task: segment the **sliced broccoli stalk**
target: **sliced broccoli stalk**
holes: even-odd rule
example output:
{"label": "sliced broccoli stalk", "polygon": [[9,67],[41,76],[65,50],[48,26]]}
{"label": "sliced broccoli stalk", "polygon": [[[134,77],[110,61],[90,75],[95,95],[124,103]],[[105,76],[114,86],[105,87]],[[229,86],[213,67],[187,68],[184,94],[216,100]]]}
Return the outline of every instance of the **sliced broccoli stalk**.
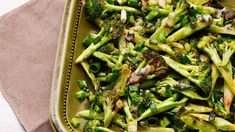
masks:
{"label": "sliced broccoli stalk", "polygon": [[145,90],[145,96],[148,98],[146,99],[157,104],[158,103],[163,102],[158,99],[157,98],[153,93],[152,94],[150,90]]}
{"label": "sliced broccoli stalk", "polygon": [[221,66],[222,64],[222,60],[221,60],[219,55],[215,47],[211,42],[216,39],[215,37],[211,36],[204,36],[204,38],[203,36],[197,45],[198,48],[202,50],[209,55],[211,59],[214,63],[219,71],[226,82],[230,89],[234,96],[235,94],[235,81],[234,83],[233,78],[234,77],[230,76],[230,74],[228,70],[225,66]]}
{"label": "sliced broccoli stalk", "polygon": [[141,129],[142,131],[147,132],[174,132],[176,131],[172,128],[160,127],[143,127],[145,128]]}
{"label": "sliced broccoli stalk", "polygon": [[124,26],[122,22],[119,21],[121,20],[111,19],[107,22],[107,23],[104,28],[106,30],[102,31],[102,30],[99,32],[105,32],[103,36],[102,36],[100,40],[96,45],[94,42],[87,48],[82,53],[76,60],[75,63],[79,63],[83,61],[89,57],[99,48],[105,44],[109,41],[113,39],[115,39],[119,38],[122,34]]}
{"label": "sliced broccoli stalk", "polygon": [[202,29],[208,26],[209,26],[210,23],[209,22],[201,21],[197,21],[195,27],[193,28],[189,25],[188,25],[184,27],[183,27],[171,35],[166,39],[168,43],[169,42],[172,42],[180,40],[185,38]]}
{"label": "sliced broccoli stalk", "polygon": [[[218,130],[227,131],[235,131],[235,124],[232,123],[228,121],[223,118],[219,117],[214,117],[216,118],[212,121],[209,122],[214,125]],[[209,121],[209,115],[203,114],[198,114],[190,113],[190,115],[194,115],[193,116],[201,119],[205,121]]]}
{"label": "sliced broccoli stalk", "polygon": [[107,66],[112,69],[113,67],[114,69],[115,64],[118,62],[115,58],[110,55],[108,55],[104,53],[97,51],[96,50],[93,54],[93,57],[94,55],[97,59],[98,58],[103,61],[106,62]]}
{"label": "sliced broccoli stalk", "polygon": [[106,98],[103,103],[104,115],[104,127],[108,127],[112,121],[117,112],[123,107],[123,102],[120,100],[117,101],[115,105],[115,109],[113,111],[114,106],[114,102],[112,98],[110,97],[104,97]]}
{"label": "sliced broccoli stalk", "polygon": [[112,121],[113,122],[121,127],[121,128],[126,129],[127,129],[127,124],[125,122],[125,116],[121,115],[117,113],[114,117]]}
{"label": "sliced broccoli stalk", "polygon": [[[167,35],[173,30],[175,25],[181,18],[186,12],[187,7],[188,9],[188,4],[186,2],[182,1],[177,3],[175,11],[170,13],[162,22],[161,26],[150,36],[149,40],[158,40],[159,37],[157,37],[162,35],[160,34],[164,34],[165,36],[169,36]],[[148,42],[147,40],[146,42]]]}
{"label": "sliced broccoli stalk", "polygon": [[94,74],[91,72],[89,70],[90,65],[85,61],[82,61],[81,64],[83,68],[87,74],[88,76],[91,80],[95,90],[97,90],[99,88],[99,84]]}
{"label": "sliced broccoli stalk", "polygon": [[129,77],[130,77],[131,71],[128,67],[127,63],[126,65],[125,63],[122,67],[122,69],[121,76],[119,78],[112,91],[115,95],[116,96],[118,97],[123,96],[125,95],[125,91],[126,83]]}
{"label": "sliced broccoli stalk", "polygon": [[[223,94],[224,100],[223,98],[224,103],[224,107],[226,112],[229,113],[230,113],[230,109],[233,99],[233,93],[231,92],[229,87],[227,83],[225,81],[224,83],[224,88],[223,86],[224,90],[224,96]],[[230,76],[233,78],[233,73],[232,69],[233,67],[230,60],[229,60],[228,64],[226,66],[228,70]]]}
{"label": "sliced broccoli stalk", "polygon": [[168,15],[171,11],[166,9],[161,9],[156,7],[152,8],[154,7],[150,8],[152,7],[148,8],[150,9],[150,12],[147,14],[146,19],[151,21],[152,20],[158,16],[164,16]]}
{"label": "sliced broccoli stalk", "polygon": [[95,128],[95,131],[98,132],[116,132],[112,130],[111,129],[99,126]]}
{"label": "sliced broccoli stalk", "polygon": [[234,28],[229,24],[222,27],[220,26],[218,26],[214,24],[211,25],[206,28],[207,31],[214,33],[227,34],[231,35],[235,35],[235,28]]}
{"label": "sliced broccoli stalk", "polygon": [[77,115],[84,118],[92,120],[96,119],[97,120],[103,120],[104,118],[104,113],[91,112],[90,110],[85,110],[78,112]]}
{"label": "sliced broccoli stalk", "polygon": [[142,113],[138,119],[138,121],[139,121],[145,118],[152,116],[156,114],[161,113],[168,110],[173,108],[179,105],[181,105],[185,104],[188,100],[188,99],[189,98],[185,97],[179,101],[176,101],[177,97],[178,99],[178,94],[176,93],[177,94],[173,94],[172,97],[169,98],[160,103],[155,104],[154,102],[154,104],[156,108],[154,111],[152,108],[147,109],[144,113]]}
{"label": "sliced broccoli stalk", "polygon": [[162,80],[157,82],[156,85],[156,89],[152,89],[152,91],[159,95],[163,97],[167,97],[167,88],[171,89],[171,90],[179,92],[183,94],[188,97],[192,98],[193,99],[204,100],[208,100],[208,98],[209,98],[212,91],[213,90],[211,90],[209,95],[207,97],[203,97],[198,94],[191,89],[196,87],[192,85],[185,80],[183,81],[179,80],[177,81],[170,77],[167,77]]}
{"label": "sliced broccoli stalk", "polygon": [[[184,106],[185,111],[189,113],[208,113],[212,111],[212,108],[205,106],[194,104],[190,103],[186,106]],[[183,107],[177,107],[172,110],[170,111],[173,112],[179,112],[179,110]]]}
{"label": "sliced broccoli stalk", "polygon": [[137,132],[138,128],[138,123],[136,119],[134,119],[130,111],[130,108],[128,103],[125,99],[124,101],[124,108],[123,108],[126,115],[127,127],[127,131],[130,132]]}
{"label": "sliced broccoli stalk", "polygon": [[169,57],[165,56],[162,56],[168,66],[175,70],[176,72],[180,73],[180,74],[188,79],[199,87],[208,95],[211,89],[211,67],[205,62],[198,63],[198,65],[185,65],[178,62],[177,62]]}
{"label": "sliced broccoli stalk", "polygon": [[117,112],[113,111],[114,104],[113,103],[113,99],[112,99],[108,97],[107,97],[104,102],[103,104],[104,114],[104,127],[108,127],[116,113]]}
{"label": "sliced broccoli stalk", "polygon": [[212,7],[199,5],[200,4],[190,3],[195,1],[188,2],[190,1],[187,2],[189,3],[192,8],[193,6],[193,9],[199,13],[204,14],[208,14],[212,15],[216,14],[216,9]]}
{"label": "sliced broccoli stalk", "polygon": [[183,114],[179,115],[179,119],[183,122],[188,126],[194,129],[198,130],[202,132],[209,132],[207,131],[213,132],[217,132],[216,128],[214,126],[207,122],[199,119],[189,114],[184,112]]}
{"label": "sliced broccoli stalk", "polygon": [[[78,111],[77,116],[85,118],[91,120],[95,120],[93,119],[98,120],[104,120],[104,113],[102,112],[99,113],[95,112],[91,112],[91,110],[84,110],[79,112]],[[116,113],[114,117],[113,118],[112,123],[114,123],[118,125],[124,129],[126,129],[127,125],[124,121],[125,119],[125,117],[123,115]]]}

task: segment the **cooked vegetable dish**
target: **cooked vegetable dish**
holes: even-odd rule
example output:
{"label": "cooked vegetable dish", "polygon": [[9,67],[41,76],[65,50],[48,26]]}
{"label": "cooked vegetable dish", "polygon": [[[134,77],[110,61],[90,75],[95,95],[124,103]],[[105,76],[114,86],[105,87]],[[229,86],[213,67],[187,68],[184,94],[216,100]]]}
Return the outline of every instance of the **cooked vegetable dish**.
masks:
{"label": "cooked vegetable dish", "polygon": [[[83,80],[78,80],[78,84],[80,89],[74,96],[81,102],[88,99],[90,108],[79,112],[70,122],[75,128],[82,127],[83,132],[109,132],[118,131],[137,132],[160,131],[158,132],[189,131],[211,132],[220,131],[235,131],[235,105],[234,101],[235,89],[234,69],[235,63],[235,10],[231,9],[227,9],[217,5],[215,1],[207,0],[86,0],[84,3],[87,21],[96,25],[98,29],[97,32],[92,32],[84,39],[82,43],[86,48],[78,57],[75,62],[82,66],[93,84],[94,88],[88,88],[87,83]],[[80,124],[80,118],[88,119],[83,128]]]}

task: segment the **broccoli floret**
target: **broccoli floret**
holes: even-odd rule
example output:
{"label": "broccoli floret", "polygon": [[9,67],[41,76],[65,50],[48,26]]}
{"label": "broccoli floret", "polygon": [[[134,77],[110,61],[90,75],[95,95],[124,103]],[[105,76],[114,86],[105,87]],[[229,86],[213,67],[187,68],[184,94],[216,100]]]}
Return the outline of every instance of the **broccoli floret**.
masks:
{"label": "broccoli floret", "polygon": [[222,62],[222,66],[226,66],[224,65],[228,64],[229,61],[232,55],[234,54],[235,50],[235,40],[231,40],[231,42],[226,42],[226,41],[221,45],[223,45],[223,49]]}
{"label": "broccoli floret", "polygon": [[107,96],[103,104],[104,114],[104,127],[108,127],[109,125],[112,121],[116,113],[121,109],[122,109],[123,105],[123,101],[119,99],[118,102],[117,100],[114,107],[114,102],[112,98],[108,97]]}
{"label": "broccoli floret", "polygon": [[87,19],[90,21],[95,21],[97,17],[98,18],[102,16],[107,12],[121,12],[121,10],[125,10],[127,12],[134,14],[140,14],[142,13],[138,10],[132,7],[124,6],[119,6],[111,4],[110,4],[104,0],[86,0],[85,8],[87,15]]}
{"label": "broccoli floret", "polygon": [[165,56],[162,56],[164,59],[167,65],[173,69],[180,74],[188,79],[199,87],[207,94],[210,92],[211,86],[211,68],[209,64],[205,62],[201,62],[196,65],[192,65],[188,64],[189,65],[182,64],[174,60],[169,57]]}
{"label": "broccoli floret", "polygon": [[88,120],[85,125],[83,131],[86,132],[96,132],[96,128],[100,126],[101,124],[99,120]]}
{"label": "broccoli floret", "polygon": [[138,67],[128,80],[128,85],[130,84],[134,84],[139,82],[147,78],[147,79],[151,79],[157,77],[162,77],[167,73],[168,67],[165,63],[161,56],[158,54],[150,50],[146,50],[143,54],[143,58],[144,57],[146,61],[144,61],[141,63],[140,63]]}
{"label": "broccoli floret", "polygon": [[[219,71],[226,82],[230,89],[234,96],[235,94],[235,81],[234,83],[233,78],[234,77],[230,76],[230,72],[228,72],[228,68],[227,70],[226,66],[222,66],[222,61],[216,48],[215,43],[212,42],[218,39],[214,36],[204,36],[204,38],[203,36],[199,42],[198,41],[197,47],[205,52],[209,55],[211,59],[214,63]],[[224,54],[226,54],[225,52]]]}
{"label": "broccoli floret", "polygon": [[206,100],[210,97],[211,90],[210,92],[207,96],[206,94],[207,97],[203,97],[199,94],[197,93],[198,89],[198,87],[197,87],[191,83],[188,79],[184,79],[178,80],[175,79],[170,76],[169,76],[165,78],[161,80],[160,80],[155,84],[156,86],[155,88],[151,88],[151,91],[163,97],[169,97],[173,94],[171,93],[179,92],[183,94],[188,97],[193,98],[191,99]]}
{"label": "broccoli floret", "polygon": [[82,54],[76,59],[75,63],[79,63],[83,61],[89,57],[99,48],[105,44],[109,41],[113,39],[115,39],[119,38],[122,34],[124,28],[124,24],[121,21],[111,17],[110,19],[106,20],[106,24],[105,25],[100,31],[100,36],[98,36],[99,41],[96,43],[92,42],[94,43],[90,44],[88,48],[86,48],[86,50],[82,52]]}

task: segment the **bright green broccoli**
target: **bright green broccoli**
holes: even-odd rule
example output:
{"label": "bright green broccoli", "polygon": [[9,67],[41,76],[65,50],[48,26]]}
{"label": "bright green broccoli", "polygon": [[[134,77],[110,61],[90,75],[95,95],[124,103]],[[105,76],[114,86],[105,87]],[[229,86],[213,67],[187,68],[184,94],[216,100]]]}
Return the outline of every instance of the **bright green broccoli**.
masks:
{"label": "bright green broccoli", "polygon": [[209,64],[205,62],[200,62],[196,65],[192,65],[188,64],[189,65],[183,64],[182,64],[174,60],[169,57],[165,56],[162,56],[168,66],[175,70],[176,72],[180,73],[180,74],[188,79],[199,87],[207,94],[210,92],[211,86],[211,68]]}
{"label": "bright green broccoli", "polygon": [[[235,94],[235,82],[233,81],[233,77],[229,75],[231,73],[229,73],[227,68],[225,67],[227,66],[222,66],[222,61],[216,47],[216,43],[214,42],[217,38],[214,36],[205,36],[201,38],[197,45],[198,48],[202,50],[209,55],[211,59],[216,66],[219,71],[224,79],[227,83],[227,84],[230,88],[230,89],[234,96]],[[228,53],[224,53],[225,55],[227,54],[231,54],[229,53],[234,52],[232,51]],[[228,57],[231,55],[226,56]],[[229,47],[228,49],[230,49]]]}
{"label": "bright green broccoli", "polygon": [[98,36],[99,39],[97,40],[101,40],[96,43],[92,42],[94,43],[90,44],[88,48],[86,48],[86,50],[82,52],[82,54],[76,59],[75,63],[79,63],[83,61],[89,57],[99,48],[105,44],[109,41],[113,39],[115,39],[119,38],[122,34],[124,26],[122,22],[121,21],[114,18],[110,18],[107,22],[105,26],[101,29],[99,34],[101,34],[102,35]]}
{"label": "bright green broccoli", "polygon": [[110,12],[122,12],[120,11],[125,10],[127,12],[134,14],[140,14],[142,13],[138,10],[132,7],[126,6],[119,6],[111,4],[110,4],[105,0],[86,0],[85,9],[85,10],[87,14],[87,19],[90,21],[95,21],[97,17],[98,18],[105,15],[105,13]]}

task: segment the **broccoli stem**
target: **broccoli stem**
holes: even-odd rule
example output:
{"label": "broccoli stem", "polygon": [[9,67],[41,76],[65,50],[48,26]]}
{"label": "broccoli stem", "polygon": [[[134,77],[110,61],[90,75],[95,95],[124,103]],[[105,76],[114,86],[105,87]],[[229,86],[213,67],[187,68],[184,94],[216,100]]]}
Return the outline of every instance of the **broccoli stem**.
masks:
{"label": "broccoli stem", "polygon": [[213,132],[217,132],[216,128],[214,126],[207,122],[199,119],[189,114],[185,114],[185,113],[181,115],[179,116],[181,117],[179,117],[181,121],[185,123],[187,125],[195,129],[200,131],[201,132],[209,132],[207,131]]}
{"label": "broccoli stem", "polygon": [[89,55],[91,55],[99,48],[103,45],[106,44],[110,39],[111,41],[111,37],[106,35],[106,36],[103,37],[100,42],[96,44],[92,43],[87,49],[86,47],[86,50],[82,52],[82,54],[76,59],[75,63],[79,63],[83,61],[89,57],[91,56]]}
{"label": "broccoli stem", "polygon": [[142,120],[143,119],[154,115],[165,111],[173,108],[179,105],[182,105],[187,102],[189,98],[185,97],[179,101],[178,102],[174,102],[177,98],[178,97],[177,94],[174,94],[173,96],[165,100],[164,101],[157,104],[155,104],[157,108],[157,110],[156,111],[152,111],[150,108],[148,109],[142,114],[141,115],[138,119],[138,121]]}
{"label": "broccoli stem", "polygon": [[120,63],[121,65],[124,58],[124,53],[122,52],[125,46],[123,45],[126,45],[125,39],[123,34],[120,38],[118,45],[119,53],[118,62],[116,63],[120,65]]}
{"label": "broccoli stem", "polygon": [[141,129],[142,131],[147,132],[174,132],[176,131],[172,128],[156,127],[143,127],[145,128]]}
{"label": "broccoli stem", "polygon": [[104,127],[98,126],[100,127],[96,127],[95,130],[95,131],[100,132],[115,132],[112,130]]}
{"label": "broccoli stem", "polygon": [[149,40],[146,40],[144,44],[145,46],[153,50],[159,51],[163,51],[171,55],[175,55],[175,53],[171,47],[169,45],[160,43],[156,44],[151,44],[150,45]]}
{"label": "broccoli stem", "polygon": [[124,122],[125,118],[124,116],[117,113],[114,117],[115,118],[111,121],[115,123],[124,129],[128,128],[127,127],[127,124]]}
{"label": "broccoli stem", "polygon": [[168,15],[171,11],[170,10],[162,9],[161,9],[154,7],[155,8],[150,8],[151,11],[147,14],[146,19],[148,20],[152,20],[158,16],[163,16]]}
{"label": "broccoli stem", "polygon": [[[99,120],[103,120],[104,118],[104,114],[103,112],[99,113],[95,112],[91,112],[90,110],[85,110],[78,112],[77,115],[78,116],[88,119],[93,120],[95,119]],[[113,118],[112,122],[120,126],[125,129],[126,129],[127,125],[127,124],[123,122],[124,117],[125,118],[124,116],[117,113],[116,113],[114,117]]]}
{"label": "broccoli stem", "polygon": [[211,25],[205,29],[208,31],[214,33],[226,34],[235,35],[235,29],[231,27],[230,26],[230,25],[225,26],[221,27],[214,24]]}
{"label": "broccoli stem", "polygon": [[193,28],[189,25],[188,25],[185,27],[183,27],[177,31],[167,38],[167,42],[171,42],[180,40],[185,38],[202,29],[210,25],[209,24],[208,22],[203,22],[199,21],[196,23],[196,27],[194,28]]}
{"label": "broccoli stem", "polygon": [[104,118],[104,113],[91,112],[90,110],[85,110],[78,112],[77,115],[84,118],[91,119],[103,120]]}
{"label": "broccoli stem", "polygon": [[107,99],[106,97],[104,104],[103,102],[104,116],[104,127],[108,127],[110,124],[116,113],[116,111],[113,111],[114,104],[113,103],[113,99],[112,99],[108,97]]}
{"label": "broccoli stem", "polygon": [[137,132],[138,128],[138,123],[136,119],[135,120],[131,114],[129,106],[127,101],[125,99],[124,101],[124,111],[127,117],[126,116],[127,124],[127,131],[130,132]]}
{"label": "broccoli stem", "polygon": [[105,11],[118,11],[125,10],[127,12],[135,14],[140,14],[142,13],[138,10],[132,7],[126,6],[118,6],[110,4],[104,0],[103,0],[104,4],[103,6],[104,6]]}
{"label": "broccoli stem", "polygon": [[[117,62],[117,60],[109,55],[105,54],[101,52],[96,51],[93,53],[93,57],[94,55],[97,59],[98,58],[103,61],[106,62],[108,67],[112,69],[115,65],[114,63],[113,62],[118,63]],[[112,62],[110,61],[114,61]]]}
{"label": "broccoli stem", "polygon": [[[208,113],[212,111],[212,108],[200,105],[194,104],[190,104],[192,103],[188,104],[188,105],[184,107],[186,111],[186,112],[191,113]],[[181,108],[183,107],[179,107],[174,109],[170,112],[178,112],[180,109]]]}
{"label": "broccoli stem", "polygon": [[122,73],[117,82],[112,91],[114,91],[114,94],[115,92],[117,96],[124,96],[125,94],[125,89],[126,83],[131,73],[131,70],[129,69],[127,64],[124,64],[122,67]]}
{"label": "broccoli stem", "polygon": [[[212,123],[217,129],[225,131],[235,131],[235,124],[233,124],[228,121],[224,119],[219,117],[214,117],[216,118],[212,121],[209,122]],[[198,118],[202,119],[206,121],[209,121],[209,115],[203,114],[198,114],[190,113],[190,115],[192,115]]]}
{"label": "broccoli stem", "polygon": [[[224,100],[224,107],[226,112],[229,113],[230,113],[230,109],[233,99],[233,94],[230,89],[227,83],[225,81],[224,83],[224,96],[223,94]],[[231,61],[229,61],[229,64],[228,62],[227,67],[229,71],[231,77],[233,77],[233,74]]]}
{"label": "broccoli stem", "polygon": [[97,80],[94,74],[89,71],[89,69],[90,65],[85,61],[82,61],[81,64],[86,73],[91,80],[93,85],[96,91],[98,89],[99,85]]}
{"label": "broccoli stem", "polygon": [[147,64],[147,62],[145,58],[139,65],[135,71],[134,72],[136,75],[141,69],[142,68]]}

